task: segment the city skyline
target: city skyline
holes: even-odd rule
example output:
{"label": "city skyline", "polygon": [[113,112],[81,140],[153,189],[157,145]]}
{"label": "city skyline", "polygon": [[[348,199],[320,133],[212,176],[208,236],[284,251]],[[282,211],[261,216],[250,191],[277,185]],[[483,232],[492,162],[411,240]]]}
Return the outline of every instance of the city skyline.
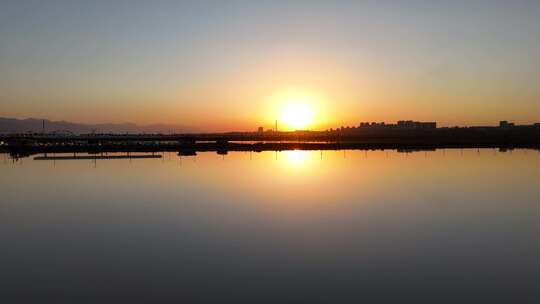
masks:
{"label": "city skyline", "polygon": [[328,132],[348,130],[377,130],[416,129],[422,130],[443,129],[466,129],[497,128],[508,129],[516,127],[521,128],[525,127],[530,128],[540,128],[540,122],[535,122],[527,124],[516,123],[514,120],[502,120],[495,123],[483,125],[476,124],[468,125],[441,126],[438,122],[434,121],[398,120],[394,122],[384,121],[363,121],[350,124],[340,124],[324,129],[301,128],[293,129],[281,128],[277,119],[272,126],[261,125],[253,126],[249,129],[243,129],[229,130],[221,132],[210,132],[185,125],[175,124],[153,124],[117,123],[88,124],[65,121],[54,121],[47,119],[38,119],[34,118],[22,119],[8,118],[0,117],[0,134],[10,135],[11,134],[55,134],[59,135],[100,133],[119,134],[208,134],[231,133],[248,133],[252,132],[261,133],[273,132],[277,131],[282,132]]}

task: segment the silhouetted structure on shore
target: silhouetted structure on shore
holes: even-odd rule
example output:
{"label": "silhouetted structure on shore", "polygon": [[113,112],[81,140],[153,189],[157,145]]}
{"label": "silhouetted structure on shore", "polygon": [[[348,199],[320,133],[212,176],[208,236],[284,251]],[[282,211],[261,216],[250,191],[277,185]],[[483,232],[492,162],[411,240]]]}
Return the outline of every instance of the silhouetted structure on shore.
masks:
{"label": "silhouetted structure on shore", "polygon": [[282,132],[273,130],[264,131],[262,127],[253,132],[174,134],[167,135],[159,134],[87,134],[83,135],[33,134],[15,134],[0,136],[0,151],[16,154],[27,154],[59,152],[143,151],[176,151],[184,155],[192,155],[199,151],[215,151],[225,155],[229,151],[254,151],[299,149],[314,150],[358,149],[399,149],[468,148],[540,148],[540,124],[528,125],[517,125],[502,120],[497,127],[450,127],[437,128],[436,122],[399,121],[395,124],[375,123],[362,123],[356,127],[344,127],[322,131],[304,131]]}
{"label": "silhouetted structure on shore", "polygon": [[[370,129],[389,130],[393,129],[408,130],[432,129],[437,129],[437,122],[421,122],[409,120],[403,120],[396,123],[398,124],[390,124],[383,122],[378,123],[376,122],[363,122],[357,127],[352,127],[352,129]],[[351,129],[350,127],[346,127],[347,129]],[[341,130],[344,128],[342,127],[339,129]]]}

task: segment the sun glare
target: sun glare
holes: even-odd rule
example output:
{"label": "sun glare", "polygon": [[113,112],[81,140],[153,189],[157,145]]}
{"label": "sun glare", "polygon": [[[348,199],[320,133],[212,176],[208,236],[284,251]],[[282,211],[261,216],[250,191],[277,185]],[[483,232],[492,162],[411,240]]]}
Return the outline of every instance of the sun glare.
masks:
{"label": "sun glare", "polygon": [[282,110],[280,116],[280,121],[285,124],[289,127],[296,130],[305,129],[312,123],[313,117],[313,111],[308,105],[300,103],[294,103],[294,102],[285,105]]}
{"label": "sun glare", "polygon": [[319,92],[312,90],[297,88],[290,88],[278,91],[268,97],[271,108],[272,116],[269,117],[273,123],[276,120],[278,124],[278,130],[284,131],[307,130],[311,130],[321,126],[322,101]]}

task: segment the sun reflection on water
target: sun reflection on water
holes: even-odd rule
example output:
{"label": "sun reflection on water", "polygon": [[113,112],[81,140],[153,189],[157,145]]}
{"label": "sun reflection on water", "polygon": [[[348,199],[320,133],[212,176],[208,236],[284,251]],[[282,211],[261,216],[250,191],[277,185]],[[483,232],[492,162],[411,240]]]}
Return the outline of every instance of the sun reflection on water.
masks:
{"label": "sun reflection on water", "polygon": [[308,151],[296,150],[292,150],[288,151],[284,151],[280,152],[282,158],[280,163],[286,167],[298,169],[300,168],[304,168],[308,167],[312,165],[312,157]]}

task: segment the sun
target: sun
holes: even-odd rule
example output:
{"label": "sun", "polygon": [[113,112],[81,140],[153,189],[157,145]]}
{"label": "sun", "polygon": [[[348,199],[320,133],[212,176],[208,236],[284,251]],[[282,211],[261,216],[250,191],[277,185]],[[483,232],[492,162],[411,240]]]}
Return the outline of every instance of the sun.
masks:
{"label": "sun", "polygon": [[308,104],[301,102],[290,101],[285,104],[282,108],[280,112],[279,118],[279,122],[283,124],[288,128],[296,130],[305,130],[312,124],[313,120],[313,110]]}
{"label": "sun", "polygon": [[322,93],[316,89],[299,87],[279,88],[267,96],[267,100],[269,119],[272,123],[272,127],[276,121],[275,129],[282,131],[309,130],[319,127],[324,124],[325,115],[323,97]]}

